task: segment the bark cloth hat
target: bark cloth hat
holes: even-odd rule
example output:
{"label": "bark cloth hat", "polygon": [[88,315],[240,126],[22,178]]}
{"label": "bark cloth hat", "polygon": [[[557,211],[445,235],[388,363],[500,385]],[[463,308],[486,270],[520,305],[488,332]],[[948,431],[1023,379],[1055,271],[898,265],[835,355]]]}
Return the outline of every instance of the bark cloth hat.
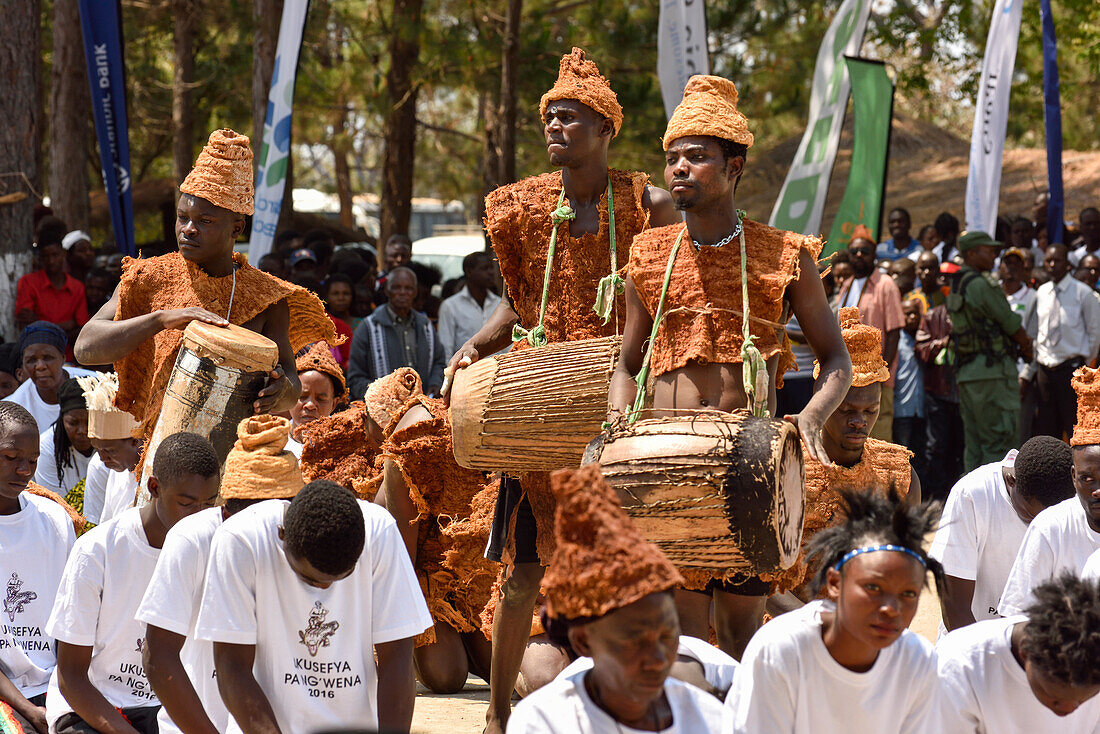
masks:
{"label": "bark cloth hat", "polygon": [[343,371],[333,356],[331,351],[326,342],[320,341],[314,343],[302,354],[296,358],[296,370],[299,374],[311,370],[320,372],[332,378],[335,389],[334,397],[339,400],[347,393],[347,389]]}
{"label": "bark cloth hat", "polygon": [[[882,334],[877,328],[861,323],[858,308],[846,307],[839,310],[839,317],[843,338],[850,355],[852,364],[852,387],[863,387],[874,383],[888,381],[891,371],[882,356]],[[815,380],[819,377],[820,363],[815,360],[813,375]]]}
{"label": "bark cloth hat", "polygon": [[563,56],[560,61],[558,77],[553,87],[541,97],[539,109],[540,118],[544,118],[547,106],[550,102],[568,99],[579,101],[612,121],[613,127],[613,137],[617,136],[623,121],[623,112],[616,95],[607,79],[601,75],[595,63],[586,59],[585,50],[574,47],[570,53]]}
{"label": "bark cloth hat", "polygon": [[1094,369],[1087,367],[1081,367],[1073,373],[1071,384],[1077,395],[1077,422],[1073,429],[1070,446],[1078,446],[1100,444],[1100,369]]}
{"label": "bark cloth hat", "polygon": [[247,417],[239,423],[237,431],[238,438],[227,456],[220,491],[221,499],[287,499],[295,497],[304,484],[296,456],[285,450],[292,422],[285,418],[269,415]]}
{"label": "bark cloth hat", "polygon": [[749,131],[747,119],[737,108],[738,94],[735,83],[721,77],[706,75],[694,75],[687,81],[682,101],[676,108],[668,123],[663,141],[665,151],[675,139],[691,136],[708,136],[720,138],[751,147],[755,136]]}
{"label": "bark cloth hat", "polygon": [[416,371],[408,367],[401,367],[390,374],[371,383],[365,393],[364,399],[366,410],[370,418],[383,430],[388,427],[393,417],[409,398],[423,393],[421,378]]}
{"label": "bark cloth hat", "polygon": [[572,620],[599,617],[638,601],[648,595],[672,589],[685,583],[680,573],[658,548],[643,537],[622,508],[619,498],[607,482],[597,464],[590,464],[577,469],[564,469],[552,473],[551,484],[557,503],[555,522],[556,548],[544,582],[547,600],[547,612],[552,618]]}
{"label": "bark cloth hat", "polygon": [[193,168],[179,188],[182,193],[202,198],[217,206],[242,215],[253,215],[254,209],[253,156],[249,144],[249,138],[230,129],[224,128],[213,132],[197,159]]}
{"label": "bark cloth hat", "polygon": [[97,372],[93,375],[83,376],[75,378],[83,391],[83,395],[88,411],[88,437],[103,440],[130,439],[139,425],[130,413],[116,409],[113,402],[119,386],[117,374]]}

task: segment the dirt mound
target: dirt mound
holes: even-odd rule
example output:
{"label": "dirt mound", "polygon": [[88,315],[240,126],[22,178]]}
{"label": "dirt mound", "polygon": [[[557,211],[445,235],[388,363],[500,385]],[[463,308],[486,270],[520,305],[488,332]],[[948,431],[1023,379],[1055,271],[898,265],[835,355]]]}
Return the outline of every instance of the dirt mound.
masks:
{"label": "dirt mound", "polygon": [[[969,142],[926,122],[898,116],[893,122],[887,176],[886,211],[898,205],[907,208],[912,215],[914,237],[922,225],[931,223],[940,212],[948,210],[962,221],[969,160]],[[750,151],[747,175],[739,187],[737,201],[753,218],[767,221],[801,137],[789,138],[763,152]],[[999,212],[1002,216],[1028,215],[1037,192],[1046,188],[1046,162],[1044,149],[1017,148],[1005,151]],[[1100,152],[1066,150],[1063,154],[1063,173],[1067,218],[1074,221],[1081,208],[1100,204]],[[841,144],[831,179],[820,233],[827,236],[843,195],[850,169],[852,137],[852,119],[849,115],[842,133]],[[887,237],[884,215],[881,238]]]}

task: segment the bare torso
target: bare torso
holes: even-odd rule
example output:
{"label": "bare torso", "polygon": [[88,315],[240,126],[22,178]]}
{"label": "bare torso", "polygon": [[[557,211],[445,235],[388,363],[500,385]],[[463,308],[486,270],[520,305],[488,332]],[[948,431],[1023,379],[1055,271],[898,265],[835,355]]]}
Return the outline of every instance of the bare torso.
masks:
{"label": "bare torso", "polygon": [[[715,409],[729,412],[741,408],[748,407],[746,394],[743,386],[742,367],[741,363],[704,363],[692,362],[685,366],[660,375],[656,378],[654,388],[654,412],[660,416],[672,415],[678,410],[694,410]],[[779,359],[778,354],[767,361],[769,376],[769,410],[774,414],[776,399],[776,373]]]}

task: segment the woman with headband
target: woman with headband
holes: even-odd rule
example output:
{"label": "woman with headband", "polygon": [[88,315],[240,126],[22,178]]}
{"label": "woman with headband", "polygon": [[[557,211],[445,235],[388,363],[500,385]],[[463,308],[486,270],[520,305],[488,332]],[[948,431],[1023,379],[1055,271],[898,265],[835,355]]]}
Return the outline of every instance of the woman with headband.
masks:
{"label": "woman with headband", "polygon": [[810,587],[816,595],[823,591],[823,598],[774,619],[760,629],[747,646],[726,701],[723,733],[783,732],[790,734],[897,734],[931,731],[939,716],[939,688],[934,651],[930,643],[907,629],[915,614],[929,571],[940,586],[944,575],[938,562],[928,557],[922,545],[923,537],[936,526],[939,514],[937,504],[907,505],[891,491],[891,496],[842,491],[842,505],[848,521],[820,532],[809,545],[808,559],[819,567]]}

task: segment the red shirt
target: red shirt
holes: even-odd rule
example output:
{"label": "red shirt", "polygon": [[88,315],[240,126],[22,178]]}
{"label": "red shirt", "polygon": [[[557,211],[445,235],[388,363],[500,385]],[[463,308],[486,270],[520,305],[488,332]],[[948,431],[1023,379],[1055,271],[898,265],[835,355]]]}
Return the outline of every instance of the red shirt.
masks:
{"label": "red shirt", "polygon": [[83,325],[89,320],[84,285],[66,273],[64,287],[60,289],[54,287],[45,271],[39,270],[24,275],[18,282],[15,308],[16,314],[25,309],[33,311],[36,320],[42,320],[58,324],[74,319],[79,327]]}
{"label": "red shirt", "polygon": [[346,340],[340,346],[331,348],[334,357],[345,371],[347,370],[350,351],[352,341],[353,331],[347,323],[339,318],[329,314],[329,317],[333,323],[337,334],[345,336]]}

